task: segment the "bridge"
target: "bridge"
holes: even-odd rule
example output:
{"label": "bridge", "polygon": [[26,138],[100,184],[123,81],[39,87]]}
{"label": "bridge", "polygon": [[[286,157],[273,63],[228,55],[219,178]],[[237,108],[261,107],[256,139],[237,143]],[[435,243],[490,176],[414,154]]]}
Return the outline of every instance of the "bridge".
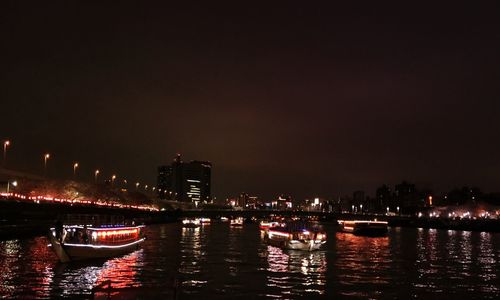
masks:
{"label": "bridge", "polygon": [[180,210],[150,211],[131,208],[103,207],[88,205],[19,201],[0,197],[0,240],[25,236],[34,236],[46,234],[48,228],[52,226],[57,219],[69,214],[81,214],[101,216],[118,216],[134,220],[138,223],[153,224],[175,222],[183,218],[192,218],[205,217],[215,219],[223,217],[231,218],[242,217],[248,220],[253,218],[266,219],[276,216],[287,217],[317,217],[320,221],[335,223],[339,220],[371,220],[375,219],[389,222],[389,226],[415,227],[500,232],[500,219],[468,219],[460,220],[444,218],[419,218],[415,216],[389,216],[378,214],[358,214],[333,212],[303,211],[251,210]]}

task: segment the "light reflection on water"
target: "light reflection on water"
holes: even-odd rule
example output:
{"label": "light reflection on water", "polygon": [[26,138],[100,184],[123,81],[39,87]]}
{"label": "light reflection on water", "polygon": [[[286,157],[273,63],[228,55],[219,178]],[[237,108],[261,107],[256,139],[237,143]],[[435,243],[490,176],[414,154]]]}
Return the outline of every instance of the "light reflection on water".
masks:
{"label": "light reflection on water", "polygon": [[279,248],[271,246],[267,246],[267,253],[268,265],[267,269],[268,273],[266,286],[270,289],[266,292],[266,296],[274,298],[278,298],[282,297],[287,298],[291,296],[322,295],[325,293],[326,278],[326,267],[327,269],[326,255],[324,251],[307,252],[294,250],[283,250]]}
{"label": "light reflection on water", "polygon": [[53,256],[52,252],[47,247],[47,240],[44,238],[35,238],[26,243],[26,241],[16,240],[4,241],[0,242],[0,296],[8,297],[19,297],[23,298],[30,294],[32,297],[43,298],[49,296],[48,292],[53,281],[53,267],[56,262],[52,260]]}
{"label": "light reflection on water", "polygon": [[391,263],[391,253],[389,247],[389,237],[370,237],[358,236],[347,233],[336,233],[335,253],[337,254],[336,263],[337,283],[339,287],[339,293],[344,296],[365,297],[375,297],[380,295],[390,283],[390,279],[389,271]]}
{"label": "light reflection on water", "polygon": [[[480,298],[498,296],[500,292],[497,282],[498,274],[498,258],[495,254],[494,247],[498,249],[499,235],[494,233],[459,231],[450,230],[420,229],[417,235],[417,258],[415,265],[417,278],[411,283],[416,290],[412,293],[427,296],[442,294],[453,294],[460,297]],[[491,238],[497,238],[495,247],[491,242]]]}
{"label": "light reflection on water", "polygon": [[182,274],[188,275],[193,278],[183,282],[183,287],[197,288],[195,287],[203,285],[208,281],[195,278],[193,277],[202,272],[202,267],[201,265],[205,259],[204,250],[205,245],[200,231],[205,231],[205,227],[198,227],[196,228],[182,228],[182,238],[180,243],[181,261],[179,271]]}
{"label": "light reflection on water", "polygon": [[325,226],[329,239],[323,250],[314,252],[288,251],[266,245],[262,239],[256,224],[246,224],[242,227],[231,227],[226,223],[214,223],[209,226],[194,229],[184,228],[179,224],[147,226],[147,239],[141,250],[110,260],[65,264],[58,263],[55,256],[47,246],[48,242],[44,237],[21,240],[0,241],[0,298],[54,298],[62,296],[90,298],[93,288],[110,280],[114,288],[146,290],[151,294],[160,297],[178,281],[180,289],[180,299],[198,299],[202,297],[210,299],[254,298],[285,299],[345,297],[374,298],[433,298],[450,294],[455,297],[480,298],[498,298],[500,294],[498,283],[500,274],[500,234],[443,230],[404,228],[391,228],[386,237],[361,237],[335,231],[335,226]]}
{"label": "light reflection on water", "polygon": [[143,254],[143,250],[139,250],[123,256],[105,261],[87,262],[81,262],[69,264],[57,264],[54,270],[55,275],[53,280],[58,283],[54,286],[58,292],[63,295],[78,295],[84,290],[86,294],[90,294],[93,287],[100,285],[108,281],[111,283],[113,288],[118,289],[140,287],[141,285],[137,278],[137,271],[140,267],[139,262]]}

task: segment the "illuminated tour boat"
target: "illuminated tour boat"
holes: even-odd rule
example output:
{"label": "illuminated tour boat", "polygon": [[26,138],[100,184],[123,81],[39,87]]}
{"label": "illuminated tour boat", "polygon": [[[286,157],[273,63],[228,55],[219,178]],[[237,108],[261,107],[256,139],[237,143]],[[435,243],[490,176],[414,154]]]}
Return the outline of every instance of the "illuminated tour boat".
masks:
{"label": "illuminated tour boat", "polygon": [[326,242],[326,234],[318,227],[307,228],[307,226],[300,224],[285,224],[284,226],[270,227],[266,233],[265,238],[269,244],[275,246],[290,250],[303,250],[308,251],[319,250]]}
{"label": "illuminated tour boat", "polygon": [[106,258],[118,256],[131,252],[139,248],[140,244],[145,240],[144,231],[145,226],[120,226],[98,227],[74,225],[75,226],[64,226],[60,225],[50,229],[49,235],[50,245],[58,257],[61,262],[68,262],[78,260],[102,258]]}
{"label": "illuminated tour boat", "polygon": [[196,228],[201,226],[202,224],[201,220],[199,219],[183,219],[182,221],[183,227],[190,228]]}
{"label": "illuminated tour boat", "polygon": [[200,223],[203,225],[210,225],[211,223],[211,219],[209,218],[199,218]]}
{"label": "illuminated tour boat", "polygon": [[242,217],[237,217],[239,218],[231,219],[230,221],[230,225],[233,226],[243,226],[244,220]]}
{"label": "illuminated tour boat", "polygon": [[267,231],[269,228],[276,227],[280,226],[280,223],[276,221],[272,221],[262,220],[259,224],[259,229],[263,231]]}
{"label": "illuminated tour boat", "polygon": [[388,222],[384,221],[380,221],[374,220],[375,221],[363,220],[338,220],[339,223],[343,232],[354,233],[352,234],[358,235],[379,236],[387,234],[388,228]]}

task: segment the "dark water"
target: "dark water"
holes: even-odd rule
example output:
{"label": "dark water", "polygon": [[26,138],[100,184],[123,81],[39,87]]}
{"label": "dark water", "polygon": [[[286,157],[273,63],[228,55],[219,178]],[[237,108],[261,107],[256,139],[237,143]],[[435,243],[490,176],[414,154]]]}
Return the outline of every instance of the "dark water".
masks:
{"label": "dark water", "polygon": [[148,239],[141,250],[122,257],[109,260],[66,265],[58,263],[43,237],[25,240],[0,241],[0,295],[6,298],[52,298],[62,296],[92,298],[92,288],[110,279],[113,288],[126,288],[124,296],[160,299],[172,294],[172,287],[178,285],[178,299],[210,299],[255,298],[282,299],[347,297],[370,298],[436,298],[449,295],[455,298],[500,298],[500,234],[490,233],[404,228],[391,228],[387,237],[376,238],[362,237],[336,232],[333,226],[324,226],[329,235],[324,251],[313,252],[287,251],[265,245],[262,241],[256,224],[247,224],[242,228],[232,228],[226,223],[215,223],[204,228],[192,229],[183,229],[180,224],[172,224],[149,226],[147,230]]}

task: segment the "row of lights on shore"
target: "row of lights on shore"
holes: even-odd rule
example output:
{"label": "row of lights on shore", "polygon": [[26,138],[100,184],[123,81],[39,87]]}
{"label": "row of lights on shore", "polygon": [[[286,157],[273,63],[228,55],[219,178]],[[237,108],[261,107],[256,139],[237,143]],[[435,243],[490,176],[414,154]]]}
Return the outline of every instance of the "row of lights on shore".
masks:
{"label": "row of lights on shore", "polygon": [[[7,152],[8,148],[11,144],[11,140],[5,140],[3,143],[3,165],[6,166],[7,156]],[[43,155],[44,169],[44,176],[46,176],[47,170],[47,165],[48,161],[51,157],[50,153],[46,153]],[[74,162],[73,167],[72,165],[73,171],[73,177],[76,178],[76,174],[79,167],[80,166],[78,162]],[[94,180],[96,184],[98,181],[98,177],[101,172],[98,168],[94,172]],[[111,185],[114,186],[114,183],[117,178],[117,175],[113,174],[111,177]],[[139,189],[140,183],[136,181],[135,185],[136,189]],[[123,182],[126,186],[129,182],[125,179],[123,179]],[[148,190],[148,184],[144,185],[144,190]],[[154,192],[156,188],[152,187],[152,191]]]}
{"label": "row of lights on shore", "polygon": [[[352,213],[363,212],[363,204],[360,204],[358,210],[358,206],[354,205],[351,206],[351,211]],[[387,214],[391,213],[390,208],[388,205],[386,208],[386,212]],[[400,212],[400,207],[398,206],[397,205],[396,210],[397,214],[401,213]]]}

